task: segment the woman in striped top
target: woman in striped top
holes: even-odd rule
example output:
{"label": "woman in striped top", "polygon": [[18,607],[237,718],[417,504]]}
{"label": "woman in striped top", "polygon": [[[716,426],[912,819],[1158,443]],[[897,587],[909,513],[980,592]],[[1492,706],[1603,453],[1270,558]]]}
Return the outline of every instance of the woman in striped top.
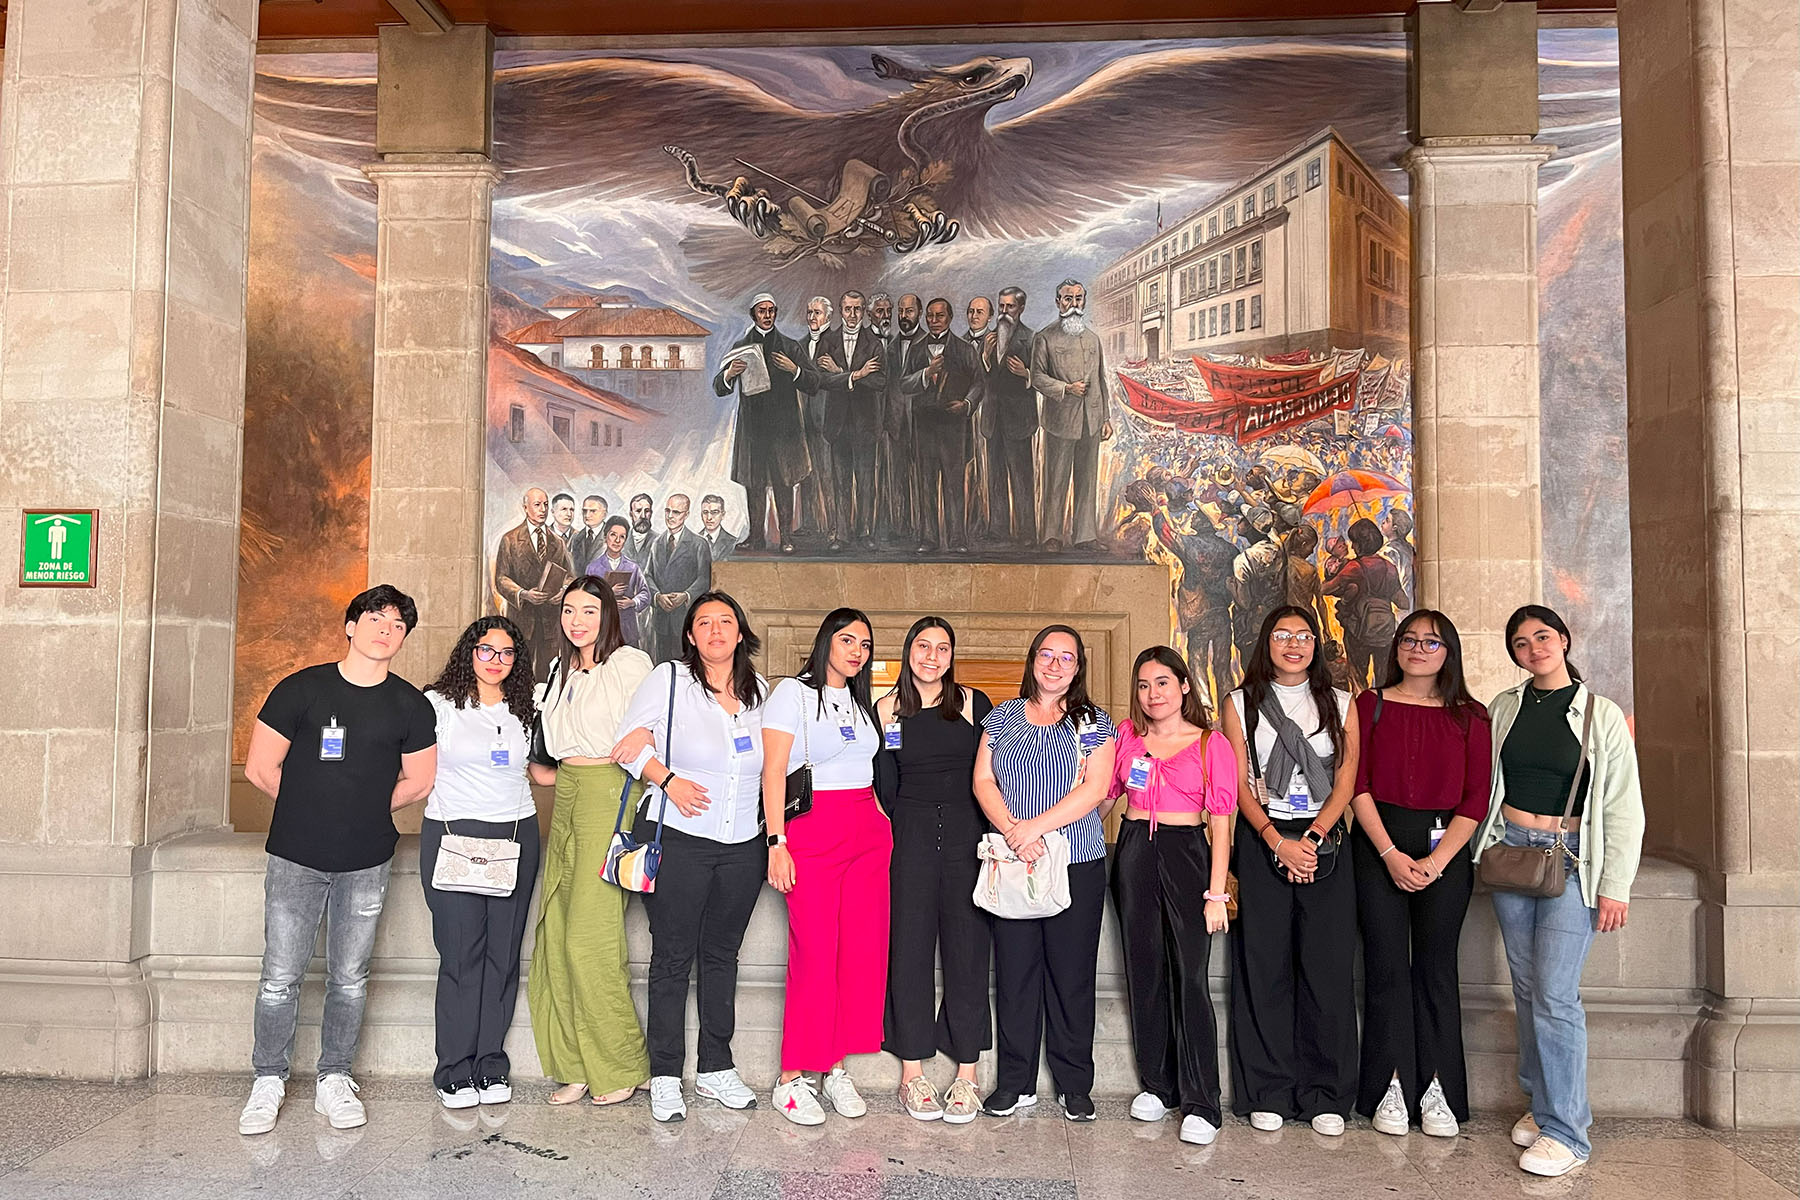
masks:
{"label": "woman in striped top", "polygon": [[1049,918],[995,920],[994,939],[998,1066],[996,1088],[983,1104],[983,1112],[1002,1117],[1035,1103],[1040,1041],[1047,1043],[1050,1071],[1068,1120],[1092,1120],[1093,1049],[1097,957],[1106,877],[1103,832],[1098,812],[1112,780],[1116,740],[1114,722],[1087,696],[1085,648],[1077,631],[1065,625],[1051,625],[1033,638],[1018,698],[996,707],[986,718],[974,772],[975,794],[988,819],[1027,862],[1044,853],[1043,835],[1059,830],[1070,840],[1069,908]]}

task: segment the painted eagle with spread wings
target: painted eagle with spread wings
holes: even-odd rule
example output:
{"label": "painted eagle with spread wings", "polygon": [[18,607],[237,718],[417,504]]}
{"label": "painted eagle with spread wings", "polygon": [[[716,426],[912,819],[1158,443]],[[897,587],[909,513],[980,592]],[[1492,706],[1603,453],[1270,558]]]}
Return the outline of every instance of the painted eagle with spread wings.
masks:
{"label": "painted eagle with spread wings", "polygon": [[[973,234],[1022,238],[1059,234],[1110,208],[1170,187],[1201,182],[1234,183],[1319,132],[1321,112],[1375,169],[1393,166],[1405,149],[1406,54],[1392,39],[1271,39],[1157,45],[1113,60],[1044,103],[1027,108],[1035,68],[1030,58],[983,55],[935,64],[872,53],[867,70],[896,90],[874,103],[860,103],[822,74],[813,105],[798,104],[722,67],[656,59],[606,56],[502,67],[495,79],[495,154],[507,196],[527,200],[653,198],[722,207],[716,197],[696,192],[668,145],[692,156],[695,171],[730,178],[757,169],[749,182],[778,204],[799,193],[825,202],[836,196],[851,159],[892,180],[926,181],[930,205]],[[373,160],[374,80],[288,76],[264,71],[257,80],[257,110],[263,129],[304,154],[355,169]],[[1548,182],[1584,153],[1616,141],[1616,62],[1545,62],[1540,65],[1547,139],[1560,147],[1543,174]],[[714,222],[693,228],[682,243],[694,276],[721,294],[737,295],[777,267],[752,231]],[[373,194],[365,180],[346,171],[339,184],[360,194]]]}

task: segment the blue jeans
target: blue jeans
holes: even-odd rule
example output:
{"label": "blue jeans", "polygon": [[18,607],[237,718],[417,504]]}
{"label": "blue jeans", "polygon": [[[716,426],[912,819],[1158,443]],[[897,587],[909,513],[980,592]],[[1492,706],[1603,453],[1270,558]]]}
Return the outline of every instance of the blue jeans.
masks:
{"label": "blue jeans", "polygon": [[326,991],[321,1027],[321,1051],[317,1066],[317,1076],[349,1072],[362,1024],[370,962],[389,877],[390,863],[352,872],[322,872],[270,854],[265,875],[265,950],[255,1009],[253,1063],[256,1075],[287,1078],[297,1022],[300,987],[316,946],[321,919],[326,919]]}
{"label": "blue jeans", "polygon": [[[1509,964],[1515,1003],[1518,1049],[1518,1078],[1539,1128],[1585,1160],[1592,1150],[1586,1135],[1592,1122],[1587,1083],[1587,1034],[1579,980],[1595,934],[1596,910],[1584,904],[1576,871],[1571,860],[1563,895],[1547,899],[1498,890],[1492,897]],[[1506,822],[1504,844],[1548,847],[1556,835]],[[1565,844],[1578,855],[1580,835],[1572,831],[1564,835]]]}

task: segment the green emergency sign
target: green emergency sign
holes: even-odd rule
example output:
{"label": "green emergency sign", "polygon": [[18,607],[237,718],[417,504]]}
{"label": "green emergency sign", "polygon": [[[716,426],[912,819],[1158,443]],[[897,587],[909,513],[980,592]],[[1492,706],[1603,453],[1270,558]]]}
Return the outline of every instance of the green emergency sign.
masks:
{"label": "green emergency sign", "polygon": [[98,509],[27,509],[22,513],[20,587],[90,588],[96,586],[95,556],[98,516]]}

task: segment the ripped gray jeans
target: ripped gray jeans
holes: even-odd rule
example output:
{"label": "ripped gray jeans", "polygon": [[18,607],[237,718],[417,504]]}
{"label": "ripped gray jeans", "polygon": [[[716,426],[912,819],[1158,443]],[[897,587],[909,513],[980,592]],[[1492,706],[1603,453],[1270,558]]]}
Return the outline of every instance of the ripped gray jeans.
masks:
{"label": "ripped gray jeans", "polygon": [[317,1075],[349,1073],[363,1019],[370,962],[392,863],[350,872],[321,872],[270,854],[265,875],[265,950],[255,1009],[253,1063],[257,1076],[274,1075],[286,1080],[295,1037],[301,984],[316,947],[321,919],[326,921],[326,984]]}

